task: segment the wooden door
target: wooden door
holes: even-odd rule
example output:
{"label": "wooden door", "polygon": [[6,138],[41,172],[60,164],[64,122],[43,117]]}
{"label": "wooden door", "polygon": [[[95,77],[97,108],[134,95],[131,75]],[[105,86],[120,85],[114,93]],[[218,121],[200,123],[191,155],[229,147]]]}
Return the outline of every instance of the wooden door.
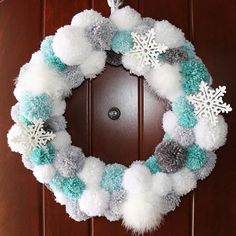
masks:
{"label": "wooden door", "polygon": [[[20,66],[29,60],[31,54],[39,48],[40,42],[45,35],[54,34],[56,29],[61,26],[69,23],[73,15],[87,8],[93,8],[108,17],[109,9],[105,0],[1,0],[0,5],[0,236],[68,236],[72,235],[91,236],[118,236],[132,235],[122,227],[120,222],[110,223],[104,218],[96,218],[80,223],[71,220],[65,212],[65,209],[54,202],[52,194],[35,180],[32,174],[24,168],[18,156],[7,147],[6,134],[12,123],[10,116],[10,108],[15,102],[13,95],[14,80],[18,73]],[[73,97],[68,99],[66,115],[68,122],[68,129],[72,136],[74,144],[82,147],[87,155],[95,155],[107,162],[117,162],[128,164],[134,160],[147,158],[153,151],[156,145],[162,138],[161,118],[165,108],[164,103],[156,100],[152,93],[145,87],[142,78],[131,76],[122,68],[107,66],[106,71],[94,81],[86,82],[73,93]],[[235,68],[236,40],[236,0],[223,1],[219,0],[125,0],[125,5],[130,5],[144,15],[157,19],[166,19],[184,30],[186,37],[195,44],[198,55],[203,59],[214,79],[214,87],[224,83],[229,89],[225,99],[231,103],[232,107],[236,107],[236,100],[233,95],[236,90]],[[218,162],[213,174],[206,180],[198,185],[197,190],[183,198],[180,207],[166,217],[159,230],[149,235],[168,236],[213,236],[236,235],[236,206],[234,202],[236,198],[235,182],[236,176],[235,123],[236,115],[234,111],[226,118],[229,125],[228,144],[218,151]],[[120,108],[122,115],[119,120],[113,121],[108,118],[107,111],[112,105]]]}

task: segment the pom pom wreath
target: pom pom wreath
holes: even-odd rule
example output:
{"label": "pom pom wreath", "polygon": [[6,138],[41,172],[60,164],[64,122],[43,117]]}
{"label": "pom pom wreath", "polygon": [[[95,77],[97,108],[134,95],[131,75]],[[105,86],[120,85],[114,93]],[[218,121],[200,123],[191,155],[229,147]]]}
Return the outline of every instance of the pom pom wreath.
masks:
{"label": "pom pom wreath", "polygon": [[89,57],[82,63],[80,67],[81,71],[84,75],[85,77],[90,79],[94,78],[103,71],[105,66],[106,60],[106,53],[103,51],[93,51]]}
{"label": "pom pom wreath", "polygon": [[186,149],[180,145],[176,142],[171,140],[166,140],[161,143],[156,147],[155,154],[157,157],[158,162],[160,169],[164,172],[169,173],[173,173],[177,171],[184,166],[184,164],[186,157]]}
{"label": "pom pom wreath", "polygon": [[52,130],[54,133],[57,132],[65,130],[67,125],[66,126],[66,121],[64,116],[53,116],[48,119],[44,125],[45,125],[46,129]]}
{"label": "pom pom wreath", "polygon": [[194,189],[195,187],[196,189],[196,178],[193,172],[187,169],[188,168],[184,168],[179,171],[175,173],[172,175],[173,187],[174,192],[178,195],[182,196],[188,193]]}
{"label": "pom pom wreath", "polygon": [[114,191],[110,194],[110,198],[109,202],[108,207],[105,212],[104,214],[106,218],[110,221],[116,221],[120,219],[121,219],[122,216],[121,211],[121,207],[123,203],[125,200],[126,196],[126,192],[124,190],[120,190],[118,191]]}
{"label": "pom pom wreath", "polygon": [[108,165],[106,166],[103,172],[101,183],[101,186],[107,191],[111,193],[112,192],[116,190],[120,190],[122,187],[122,181],[125,169],[126,169],[126,167],[122,165],[115,163],[116,164]]}
{"label": "pom pom wreath", "polygon": [[211,122],[206,118],[201,118],[199,119],[197,124],[194,129],[194,131],[196,139],[196,144],[198,144],[201,148],[209,151],[213,151],[219,148],[224,145],[226,141],[226,137],[228,132],[228,128],[227,124],[224,119],[223,116],[219,115],[218,118],[218,123],[215,125],[211,124]]}
{"label": "pom pom wreath", "polygon": [[194,144],[193,144],[187,148],[187,156],[186,163],[185,163],[187,167],[191,170],[196,170],[201,168],[205,165],[206,161],[206,156],[205,151],[202,150],[198,145]]}
{"label": "pom pom wreath", "polygon": [[148,158],[145,162],[145,166],[148,167],[152,175],[153,174],[154,174],[158,172],[161,172],[161,170],[159,166],[158,165],[157,159],[155,155],[152,155],[152,156]]}
{"label": "pom pom wreath", "polygon": [[65,112],[66,107],[66,103],[65,100],[54,100],[53,105],[53,111],[52,116],[60,116],[64,114]]}
{"label": "pom pom wreath", "polygon": [[78,26],[83,28],[87,28],[88,27],[96,22],[100,21],[103,18],[101,14],[96,11],[95,11],[92,9],[88,10],[85,10],[75,15],[72,19],[71,25],[74,26]]}
{"label": "pom pom wreath", "polygon": [[180,67],[180,72],[183,77],[183,88],[184,90],[187,95],[192,94],[198,91],[199,90],[199,86],[202,80],[203,81],[209,84],[210,80],[210,76],[204,64],[198,59],[191,59],[193,60],[189,60],[182,63]]}
{"label": "pom pom wreath", "polygon": [[133,40],[130,32],[128,31],[120,31],[115,34],[112,40],[112,50],[117,53],[123,53],[121,54],[128,52],[133,46]]}
{"label": "pom pom wreath", "polygon": [[181,85],[181,77],[179,71],[179,66],[177,65],[172,66],[168,64],[163,64],[163,65],[156,69],[151,70],[149,74],[147,74],[145,78],[147,82],[150,86],[158,95],[171,101],[172,101],[177,97],[182,95],[183,93]]}
{"label": "pom pom wreath", "polygon": [[11,117],[14,122],[17,123],[19,122],[19,115],[20,117],[19,108],[19,103],[16,103],[13,107],[12,105],[11,112]]}
{"label": "pom pom wreath", "polygon": [[126,199],[122,206],[122,211],[123,223],[127,228],[131,230],[135,233],[142,234],[146,232],[150,232],[158,227],[160,223],[162,218],[160,202],[159,203],[159,198],[152,192],[143,192],[145,193],[133,194],[129,194]]}
{"label": "pom pom wreath", "polygon": [[154,28],[156,35],[156,40],[157,42],[165,45],[169,48],[176,48],[182,46],[184,46],[183,45],[185,41],[184,33],[179,29],[165,20],[161,20],[163,21],[157,21],[155,24]]}
{"label": "pom pom wreath", "polygon": [[170,63],[172,65],[176,63],[181,63],[187,60],[188,58],[188,53],[181,47],[182,48],[177,48],[169,49],[164,53],[162,58],[163,58],[164,61]]}
{"label": "pom pom wreath", "polygon": [[54,140],[52,140],[52,143],[58,151],[62,150],[66,148],[70,145],[71,145],[71,136],[65,131],[60,131],[54,134],[56,135],[56,136]]}
{"label": "pom pom wreath", "polygon": [[86,159],[83,167],[79,174],[78,174],[81,179],[85,182],[86,186],[91,187],[99,186],[102,176],[105,165],[105,163],[98,159],[99,158],[91,157],[86,158]]}
{"label": "pom pom wreath", "polygon": [[63,74],[66,81],[70,84],[70,88],[74,88],[73,89],[78,87],[82,84],[84,80],[84,76],[81,71],[79,66],[69,66],[64,70]]}
{"label": "pom pom wreath", "polygon": [[[63,150],[58,153],[55,159],[54,164],[55,167],[59,172],[62,176],[67,177],[72,177],[76,175],[82,168],[85,161],[85,157],[81,149],[74,146],[70,146],[67,150]],[[72,151],[70,150],[73,149]]]}
{"label": "pom pom wreath", "polygon": [[140,14],[136,11],[128,6],[122,8],[117,10],[111,14],[110,18],[113,23],[117,26],[120,31],[128,31],[132,30],[135,26],[141,23],[142,19]]}
{"label": "pom pom wreath", "polygon": [[41,119],[45,121],[46,120],[50,117],[52,113],[52,109],[53,103],[51,98],[45,93],[42,94],[37,96],[33,96],[31,93],[27,92],[26,91],[22,97],[21,96],[20,103],[20,108],[19,106],[20,114],[22,115],[27,119],[30,121]]}
{"label": "pom pom wreath", "polygon": [[200,169],[194,171],[195,175],[197,179],[203,180],[210,175],[210,174],[214,168],[215,166],[217,157],[215,153],[213,152],[206,152],[206,162],[204,166]]}
{"label": "pom pom wreath", "polygon": [[50,143],[48,143],[45,148],[39,147],[38,147],[32,150],[30,154],[30,158],[31,162],[35,165],[39,165],[50,164],[52,163],[56,154],[56,151],[54,146]]}
{"label": "pom pom wreath", "polygon": [[157,173],[153,175],[153,184],[152,188],[154,192],[158,194],[160,196],[164,196],[171,192],[172,188],[172,180],[170,176],[168,174],[164,173]]}
{"label": "pom pom wreath", "polygon": [[79,65],[91,54],[92,50],[92,46],[87,40],[85,36],[84,30],[82,28],[75,26],[65,26],[59,29],[58,29],[54,37],[52,46],[56,56],[60,58],[62,62],[66,64],[71,66],[75,65]]}
{"label": "pom pom wreath", "polygon": [[168,212],[174,211],[177,206],[179,206],[180,201],[180,197],[174,193],[173,192],[168,194],[162,198],[162,213],[165,214],[170,213]]}
{"label": "pom pom wreath", "polygon": [[66,211],[72,219],[73,219],[77,221],[84,221],[88,219],[89,219],[89,215],[88,217],[84,212],[81,211],[79,206],[78,201],[72,200],[70,200],[66,205]]}
{"label": "pom pom wreath", "polygon": [[66,66],[55,54],[52,47],[53,38],[55,37],[51,36],[48,36],[43,40],[41,44],[40,49],[44,57],[45,62],[56,69],[60,71],[63,71],[66,67]]}
{"label": "pom pom wreath", "polygon": [[34,167],[33,172],[34,175],[39,182],[44,184],[48,184],[51,180],[55,174],[56,172],[55,168],[50,164],[46,164],[44,165],[38,165]]}
{"label": "pom pom wreath", "polygon": [[64,179],[62,189],[63,193],[68,197],[72,199],[78,199],[80,198],[82,194],[85,189],[85,183],[78,177],[72,177]]}
{"label": "pom pom wreath", "polygon": [[122,65],[122,61],[121,57],[122,59],[122,54],[118,54],[111,50],[107,51],[107,57],[106,62],[111,65],[115,66],[119,66]]}
{"label": "pom pom wreath", "polygon": [[102,216],[108,207],[109,197],[109,193],[104,190],[100,188],[97,189],[93,188],[91,189],[86,189],[82,195],[82,196],[79,201],[79,205],[81,210],[91,217],[94,216]]}
{"label": "pom pom wreath", "polygon": [[115,34],[117,30],[117,29],[114,25],[110,20],[106,18],[102,18],[102,20],[96,22],[90,26],[88,28],[86,31],[86,36],[88,39],[88,40],[93,46],[95,50],[109,50],[111,49],[111,45],[112,39]]}
{"label": "pom pom wreath", "polygon": [[123,178],[123,186],[126,191],[127,189],[127,192],[136,193],[144,192],[151,188],[151,182],[152,178],[151,174],[148,168],[142,164],[138,162],[134,162],[127,170],[126,168]]}

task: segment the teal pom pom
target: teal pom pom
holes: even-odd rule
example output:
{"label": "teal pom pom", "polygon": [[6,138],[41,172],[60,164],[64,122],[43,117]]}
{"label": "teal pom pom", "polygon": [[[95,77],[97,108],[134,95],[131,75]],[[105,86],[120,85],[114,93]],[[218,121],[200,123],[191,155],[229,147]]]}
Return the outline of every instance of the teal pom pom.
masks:
{"label": "teal pom pom", "polygon": [[190,146],[189,146],[187,150],[187,155],[186,166],[191,170],[196,170],[201,168],[205,165],[206,161],[206,155],[205,151],[202,150],[198,145],[194,144]]}
{"label": "teal pom pom", "polygon": [[190,103],[186,98],[185,96],[181,96],[179,97],[175,100],[173,101],[172,105],[172,109],[174,113],[178,114],[188,111],[193,111],[194,109],[192,105]]}
{"label": "teal pom pom", "polygon": [[197,119],[194,113],[194,112],[189,111],[185,111],[185,112],[179,114],[178,117],[178,121],[179,125],[185,128],[193,128],[195,127],[197,123]]}
{"label": "teal pom pom", "polygon": [[51,116],[53,107],[53,103],[51,97],[45,93],[42,94],[37,96],[33,96],[31,93],[27,92],[20,98],[20,107],[19,105],[20,114],[25,117],[28,121],[32,121],[36,120],[41,119],[45,121],[46,120]]}
{"label": "teal pom pom", "polygon": [[115,191],[116,190],[120,190],[122,187],[122,181],[125,169],[126,169],[126,167],[122,165],[115,163],[116,164],[108,165],[106,166],[104,170],[102,178],[101,185],[106,191],[111,192]]}
{"label": "teal pom pom", "polygon": [[25,126],[31,125],[30,124],[32,123],[23,116],[21,115],[20,114],[19,119]]}
{"label": "teal pom pom", "polygon": [[53,162],[56,152],[54,145],[53,145],[50,143],[48,143],[45,148],[40,148],[40,147],[33,149],[30,155],[30,161],[35,165],[51,164]]}
{"label": "teal pom pom", "polygon": [[63,71],[66,67],[66,66],[55,54],[52,47],[52,44],[54,36],[48,36],[43,40],[41,44],[40,49],[44,57],[44,59],[47,64],[60,71]]}
{"label": "teal pom pom", "polygon": [[65,180],[65,178],[58,173],[56,173],[56,174],[49,183],[49,186],[53,189],[60,190],[61,192],[63,184]]}
{"label": "teal pom pom", "polygon": [[155,155],[153,155],[150,157],[145,162],[145,166],[148,167],[152,175],[153,174],[154,174],[158,172],[161,172],[161,169],[159,168],[157,159]]}
{"label": "teal pom pom", "polygon": [[116,33],[112,40],[112,50],[117,53],[125,53],[130,50],[133,46],[133,40],[130,32],[126,31],[121,31]]}
{"label": "teal pom pom", "polygon": [[193,60],[189,60],[182,63],[180,67],[180,73],[182,74],[183,78],[183,88],[186,94],[188,95],[196,92],[199,90],[199,86],[201,82],[202,81],[206,81],[204,82],[209,83],[210,79],[210,76],[205,66],[200,60],[196,59],[191,59]]}
{"label": "teal pom pom", "polygon": [[80,198],[82,194],[85,189],[85,185],[83,181],[78,177],[70,177],[72,178],[67,178],[63,181],[62,192],[67,196],[70,198],[74,199],[78,199]]}
{"label": "teal pom pom", "polygon": [[188,41],[186,41],[182,47],[187,53],[188,54],[188,58],[191,59],[192,59],[196,56],[195,49],[192,43]]}

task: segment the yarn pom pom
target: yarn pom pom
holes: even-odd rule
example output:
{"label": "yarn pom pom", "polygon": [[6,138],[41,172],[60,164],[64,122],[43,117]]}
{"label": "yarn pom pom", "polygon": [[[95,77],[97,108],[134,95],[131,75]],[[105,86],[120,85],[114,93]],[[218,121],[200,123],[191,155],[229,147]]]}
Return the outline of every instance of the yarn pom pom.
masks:
{"label": "yarn pom pom", "polygon": [[199,86],[202,80],[203,81],[209,84],[210,80],[210,76],[204,64],[198,59],[191,59],[193,60],[189,60],[182,63],[180,67],[180,73],[182,74],[183,78],[183,88],[185,92],[187,95],[192,94],[198,91],[199,90]]}
{"label": "yarn pom pom", "polygon": [[93,51],[89,57],[82,63],[80,67],[81,71],[84,75],[85,77],[90,79],[94,78],[103,71],[104,67],[105,67],[106,59],[106,53],[103,51]]}
{"label": "yarn pom pom", "polygon": [[66,211],[72,219],[73,219],[77,221],[84,221],[88,219],[89,219],[89,215],[88,217],[84,212],[81,211],[79,206],[78,201],[72,200],[70,200],[66,205]]}
{"label": "yarn pom pom", "polygon": [[128,31],[120,31],[115,34],[112,40],[112,50],[117,53],[123,53],[121,54],[128,52],[133,46],[133,40],[130,32]]}
{"label": "yarn pom pom", "polygon": [[160,168],[163,172],[169,173],[173,173],[177,171],[184,166],[184,164],[186,157],[186,149],[180,145],[176,142],[171,140],[165,140],[156,147],[155,154],[157,156],[158,164]]}
{"label": "yarn pom pom", "polygon": [[196,170],[201,168],[205,165],[206,161],[206,155],[204,151],[197,145],[195,144],[193,144],[187,148],[187,153],[186,166],[191,170]]}
{"label": "yarn pom pom", "polygon": [[106,166],[103,172],[102,178],[101,185],[105,190],[111,193],[112,192],[116,190],[120,190],[122,187],[122,181],[125,169],[126,169],[126,167],[122,165],[115,163],[116,164],[108,165]]}
{"label": "yarn pom pom", "polygon": [[69,85],[70,83],[70,88],[74,88],[73,89],[78,87],[82,84],[84,80],[84,76],[82,72],[81,71],[79,66],[68,66],[64,71],[63,73],[64,77],[64,78],[68,83]]}
{"label": "yarn pom pom", "polygon": [[17,123],[19,122],[19,115],[20,117],[19,110],[19,103],[16,103],[16,104],[12,106],[11,111],[11,117],[14,122]]}
{"label": "yarn pom pom", "polygon": [[140,14],[136,11],[128,6],[127,6],[125,7],[124,7],[115,11],[115,12],[111,14],[110,18],[113,23],[117,26],[120,31],[128,31],[132,30],[135,26],[141,23],[142,19]]}
{"label": "yarn pom pom", "polygon": [[53,111],[52,116],[60,116],[64,114],[65,112],[66,107],[66,103],[65,100],[64,100],[56,99],[58,100],[54,100],[53,103]]}
{"label": "yarn pom pom", "polygon": [[33,172],[34,175],[39,182],[44,184],[48,184],[51,180],[55,174],[56,172],[55,168],[50,164],[46,164],[44,165],[38,165],[34,167]]}
{"label": "yarn pom pom", "polygon": [[90,54],[92,50],[92,46],[91,45],[87,40],[84,33],[83,29],[79,27],[75,26],[65,26],[59,29],[58,29],[54,37],[52,45],[56,56],[60,58],[63,63],[73,66],[74,65],[78,65],[82,63]]}
{"label": "yarn pom pom", "polygon": [[57,172],[53,177],[49,183],[49,187],[54,191],[60,191],[60,192],[62,191],[63,183],[65,179],[63,176],[62,176]]}
{"label": "yarn pom pom", "polygon": [[133,32],[135,32],[139,34],[143,34],[147,32],[152,28],[153,28],[156,22],[154,19],[148,17],[144,17],[146,18],[143,18],[141,24],[140,24],[135,27],[134,26]]}
{"label": "yarn pom pom", "polygon": [[66,121],[64,116],[54,116],[50,118],[49,118],[44,125],[45,125],[45,129],[48,130],[46,129],[53,131],[54,133],[57,132],[64,130],[65,130],[67,125],[66,126]]}
{"label": "yarn pom pom", "polygon": [[26,92],[21,96],[20,103],[20,108],[19,106],[20,114],[22,115],[27,119],[30,121],[41,119],[45,121],[46,120],[51,116],[52,112],[52,105],[53,103],[51,98],[45,93],[42,94],[37,96],[33,96],[31,93],[27,92]]}
{"label": "yarn pom pom", "polygon": [[45,62],[49,65],[60,71],[63,71],[66,67],[66,65],[56,56],[55,55],[54,50],[53,52],[52,44],[54,36],[48,36],[43,40],[41,44],[40,49],[44,57]]}
{"label": "yarn pom pom", "polygon": [[106,62],[111,65],[115,66],[119,66],[122,65],[122,61],[121,57],[122,59],[122,54],[118,54],[111,50],[107,51],[107,57]]}
{"label": "yarn pom pom", "polygon": [[85,189],[85,183],[78,177],[69,177],[71,178],[66,178],[63,182],[62,190],[64,194],[68,197],[72,199],[78,199],[80,198],[82,194]]}
{"label": "yarn pom pom", "polygon": [[188,59],[188,55],[186,51],[181,47],[182,48],[177,48],[169,49],[164,53],[162,59],[163,57],[163,60],[171,64],[172,65],[176,63],[181,63],[187,60]]}
{"label": "yarn pom pom", "polygon": [[197,144],[202,148],[209,151],[213,151],[224,145],[226,141],[226,137],[228,132],[228,128],[227,124],[224,119],[223,116],[219,115],[218,118],[218,124],[214,125],[206,118],[201,118],[199,119],[197,124],[194,129],[194,131],[196,139],[196,144]]}
{"label": "yarn pom pom", "polygon": [[153,181],[152,179],[153,184],[153,188],[152,186],[153,191],[159,195],[160,196],[164,196],[171,192],[172,188],[172,180],[168,174],[164,173],[157,173],[153,175]]}
{"label": "yarn pom pom", "polygon": [[59,191],[54,190],[53,192],[55,197],[55,201],[61,205],[66,205],[66,203],[67,203],[69,199],[64,195],[65,194]]}
{"label": "yarn pom pom", "polygon": [[183,46],[182,47],[187,53],[188,54],[188,58],[191,59],[195,58],[196,56],[195,49],[192,43],[187,40],[186,40]]}
{"label": "yarn pom pom", "polygon": [[52,145],[53,143],[55,147],[58,151],[63,150],[68,147],[71,143],[71,136],[67,133],[69,132],[64,131],[60,131],[54,134],[56,135],[56,136],[54,140],[52,140]]}
{"label": "yarn pom pom", "polygon": [[93,188],[91,189],[86,189],[82,195],[82,196],[79,201],[79,205],[81,210],[89,216],[91,217],[96,216],[102,216],[105,212],[108,207],[109,197],[109,193],[104,190],[100,188],[97,189]]}
{"label": "yarn pom pom", "polygon": [[169,48],[176,48],[182,46],[184,46],[183,45],[185,41],[184,33],[179,29],[165,20],[161,21],[157,21],[154,27],[154,28],[156,35],[156,40],[157,42],[165,45]]}
{"label": "yarn pom pom", "polygon": [[170,213],[168,212],[174,211],[177,206],[179,206],[180,201],[180,197],[174,193],[173,192],[168,194],[162,198],[162,213],[165,214]]}
{"label": "yarn pom pom", "polygon": [[158,165],[157,159],[155,155],[152,155],[152,156],[148,158],[145,162],[145,166],[148,167],[152,175],[153,174],[154,174],[158,172],[161,172],[161,170],[159,166]]}

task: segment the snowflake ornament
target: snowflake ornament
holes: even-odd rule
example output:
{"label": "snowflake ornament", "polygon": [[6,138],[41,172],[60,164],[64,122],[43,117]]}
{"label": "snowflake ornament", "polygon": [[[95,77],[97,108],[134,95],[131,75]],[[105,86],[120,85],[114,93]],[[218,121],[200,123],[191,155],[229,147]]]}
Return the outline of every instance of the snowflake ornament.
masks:
{"label": "snowflake ornament", "polygon": [[52,132],[43,130],[44,122],[42,119],[38,119],[40,120],[35,120],[32,125],[27,126],[20,122],[19,124],[18,124],[21,131],[17,136],[12,139],[12,142],[22,145],[24,152],[24,154],[28,154],[32,149],[40,147],[44,147],[45,149],[45,145],[50,141],[52,140],[57,136]]}
{"label": "snowflake ornament", "polygon": [[153,28],[146,33],[144,34],[139,34],[135,32],[131,33],[134,45],[130,52],[128,53],[136,57],[139,61],[139,65],[142,69],[145,65],[150,65],[151,67],[156,68],[160,66],[160,62],[158,58],[160,54],[165,52],[168,48],[168,47],[163,44],[157,43],[155,39],[155,33]]}
{"label": "snowflake ornament", "polygon": [[224,86],[220,86],[214,90],[214,89],[210,88],[206,83],[202,81],[199,88],[199,93],[192,95],[186,96],[189,101],[194,107],[194,111],[197,117],[202,118],[200,117],[205,117],[209,119],[213,125],[216,125],[218,121],[218,114],[223,113],[227,113],[231,111],[232,111],[232,109],[229,104],[224,103],[222,98],[226,92],[226,87]]}

